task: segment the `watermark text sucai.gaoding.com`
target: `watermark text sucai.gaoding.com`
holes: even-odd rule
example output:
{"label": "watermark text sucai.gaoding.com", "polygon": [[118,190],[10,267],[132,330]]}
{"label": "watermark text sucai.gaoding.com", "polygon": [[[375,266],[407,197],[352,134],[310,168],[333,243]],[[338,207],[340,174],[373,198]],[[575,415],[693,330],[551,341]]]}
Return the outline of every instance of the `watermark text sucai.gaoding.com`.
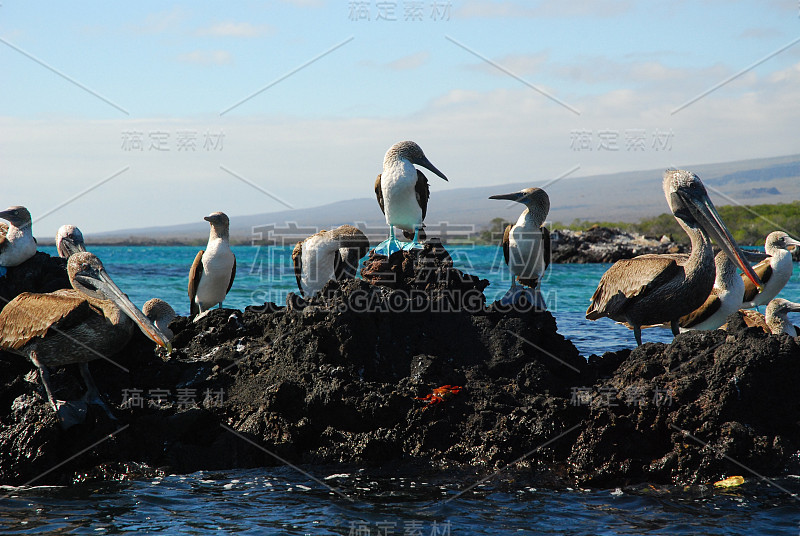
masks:
{"label": "watermark text sucai.gaoding.com", "polygon": [[570,148],[574,151],[600,151],[617,152],[623,150],[627,152],[662,151],[671,151],[674,133],[671,129],[661,129],[657,128],[649,132],[647,129],[638,128],[634,129],[600,129],[595,131],[588,129],[574,129],[570,131]]}
{"label": "watermark text sucai.gaoding.com", "polygon": [[208,152],[214,151],[218,152],[222,151],[224,146],[225,132],[221,130],[217,131],[207,130],[203,132],[185,129],[172,131],[159,129],[146,131],[140,130],[122,130],[120,150],[127,152],[194,152],[200,150]]}

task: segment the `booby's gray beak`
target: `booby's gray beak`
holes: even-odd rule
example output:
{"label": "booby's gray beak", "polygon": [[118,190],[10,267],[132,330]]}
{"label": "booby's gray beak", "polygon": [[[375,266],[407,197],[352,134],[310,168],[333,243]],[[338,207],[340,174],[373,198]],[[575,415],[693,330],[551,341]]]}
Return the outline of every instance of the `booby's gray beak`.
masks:
{"label": "booby's gray beak", "polygon": [[445,175],[436,168],[427,158],[423,156],[417,163],[417,164],[422,166],[434,173],[440,177],[444,180],[449,182]]}
{"label": "booby's gray beak", "polygon": [[146,336],[158,345],[165,348],[169,354],[172,350],[171,344],[168,339],[130,300],[125,293],[121,291],[104,269],[100,269],[92,275],[77,274],[75,278],[78,282],[87,287],[96,289],[109,299],[113,301],[123,312],[135,322]]}
{"label": "booby's gray beak", "polygon": [[754,284],[758,288],[759,292],[763,290],[763,285],[758,276],[746,259],[746,255],[737,244],[722,220],[710,199],[706,193],[692,195],[685,191],[680,190],[674,194],[683,201],[683,205],[693,214],[698,222],[711,236],[728,256],[731,261],[735,263]]}
{"label": "booby's gray beak", "polygon": [[514,193],[494,195],[489,197],[489,199],[502,200],[507,200],[521,202],[527,195],[523,192],[514,192]]}
{"label": "booby's gray beak", "polygon": [[792,302],[787,302],[785,305],[787,312],[800,312],[800,303]]}
{"label": "booby's gray beak", "polygon": [[790,237],[789,237],[784,241],[787,247],[787,249],[790,247],[795,248],[800,247],[800,241],[794,239]]}
{"label": "booby's gray beak", "polygon": [[215,216],[207,216],[203,218],[204,220],[209,222],[212,223],[214,223],[219,219]]}

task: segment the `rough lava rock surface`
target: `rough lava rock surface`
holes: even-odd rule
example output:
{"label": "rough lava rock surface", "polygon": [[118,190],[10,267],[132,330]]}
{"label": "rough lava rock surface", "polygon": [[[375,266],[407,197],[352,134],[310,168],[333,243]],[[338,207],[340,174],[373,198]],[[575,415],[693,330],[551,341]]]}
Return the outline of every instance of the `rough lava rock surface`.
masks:
{"label": "rough lava rock surface", "polygon": [[[389,259],[374,254],[363,268],[364,279],[328,283],[317,297],[307,300],[291,294],[285,307],[269,304],[244,310],[215,309],[195,323],[181,317],[172,322],[174,351],[166,363],[150,341],[138,333],[114,360],[94,360],[90,365],[99,389],[120,420],[111,422],[102,411],[92,407],[85,423],[64,431],[58,427],[32,365],[13,354],[0,353],[0,483],[70,483],[91,479],[121,479],[162,472],[184,472],[277,465],[285,461],[310,467],[333,464],[380,467],[385,471],[456,468],[490,472],[498,468],[552,486],[616,486],[641,482],[699,484],[744,472],[732,459],[764,475],[779,475],[797,465],[800,442],[800,348],[796,339],[760,333],[732,317],[730,331],[683,333],[671,344],[653,344],[585,359],[559,332],[550,312],[502,310],[480,298],[487,282],[454,269],[444,249],[435,244],[425,250],[395,254]],[[79,398],[83,388],[77,369],[68,366],[52,374],[61,399]],[[420,399],[442,385],[461,385],[462,391],[433,406]]]}
{"label": "rough lava rock surface", "polygon": [[644,254],[689,253],[687,245],[676,243],[668,237],[654,238],[599,226],[596,226],[584,231],[557,230],[551,234],[552,247],[551,262],[556,263],[610,263]]}

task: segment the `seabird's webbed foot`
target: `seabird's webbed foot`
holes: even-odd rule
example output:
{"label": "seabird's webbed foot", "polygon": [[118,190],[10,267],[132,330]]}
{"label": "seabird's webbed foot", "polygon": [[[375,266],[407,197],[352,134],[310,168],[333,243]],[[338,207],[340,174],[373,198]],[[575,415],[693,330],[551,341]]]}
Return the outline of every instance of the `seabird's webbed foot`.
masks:
{"label": "seabird's webbed foot", "polygon": [[103,409],[109,418],[113,421],[117,421],[117,419],[110,410],[101,397],[98,389],[89,371],[88,364],[84,362],[80,364],[79,368],[87,390],[81,400],[86,404],[96,405]]}
{"label": "seabird's webbed foot", "polygon": [[3,266],[0,266],[0,277],[5,277],[5,276],[7,272],[7,268]]}
{"label": "seabird's webbed foot", "polygon": [[524,305],[529,306],[538,311],[543,311],[547,310],[547,305],[539,289],[518,285],[513,285],[499,301],[501,305],[507,306]]}
{"label": "seabird's webbed foot", "polygon": [[53,407],[62,429],[66,430],[76,425],[81,424],[85,421],[87,410],[87,405],[83,400],[75,401],[67,401],[55,400]]}
{"label": "seabird's webbed foot", "polygon": [[376,253],[384,253],[388,258],[393,252],[399,251],[403,249],[403,243],[399,241],[393,237],[391,237],[377,245],[375,248]]}
{"label": "seabird's webbed foot", "polygon": [[420,240],[420,230],[418,227],[415,231],[413,238],[411,242],[405,243],[401,246],[403,250],[408,251],[415,249],[423,249],[424,247]]}

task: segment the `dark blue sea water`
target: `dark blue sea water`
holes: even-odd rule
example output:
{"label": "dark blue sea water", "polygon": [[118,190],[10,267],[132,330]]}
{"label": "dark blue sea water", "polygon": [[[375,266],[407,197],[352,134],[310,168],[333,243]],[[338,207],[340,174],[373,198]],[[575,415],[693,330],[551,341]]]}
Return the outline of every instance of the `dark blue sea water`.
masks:
{"label": "dark blue sea water", "polygon": [[[726,492],[709,486],[671,487],[644,485],[632,488],[555,490],[531,487],[501,472],[473,488],[483,475],[375,475],[353,468],[283,467],[168,476],[121,482],[80,484],[67,488],[54,487],[0,488],[0,534],[122,534],[135,532],[169,534],[273,534],[417,536],[490,534],[639,535],[800,535],[800,477],[790,475],[774,480],[764,480],[743,470],[746,484]],[[187,272],[198,248],[188,247],[92,247],[117,283],[139,307],[152,296],[166,299],[180,315],[188,313]],[[583,355],[634,346],[632,332],[606,319],[591,323],[582,317],[596,285],[608,265],[552,265],[541,287],[562,333],[574,342]],[[237,279],[224,306],[240,308],[269,301],[282,303],[295,286],[289,248],[237,247]],[[498,298],[511,284],[498,248],[490,247],[449,248],[457,267],[490,280],[486,293],[488,302]],[[800,272],[798,268],[781,296],[800,302]],[[645,341],[669,342],[672,338],[668,330],[652,329],[644,332]]]}

